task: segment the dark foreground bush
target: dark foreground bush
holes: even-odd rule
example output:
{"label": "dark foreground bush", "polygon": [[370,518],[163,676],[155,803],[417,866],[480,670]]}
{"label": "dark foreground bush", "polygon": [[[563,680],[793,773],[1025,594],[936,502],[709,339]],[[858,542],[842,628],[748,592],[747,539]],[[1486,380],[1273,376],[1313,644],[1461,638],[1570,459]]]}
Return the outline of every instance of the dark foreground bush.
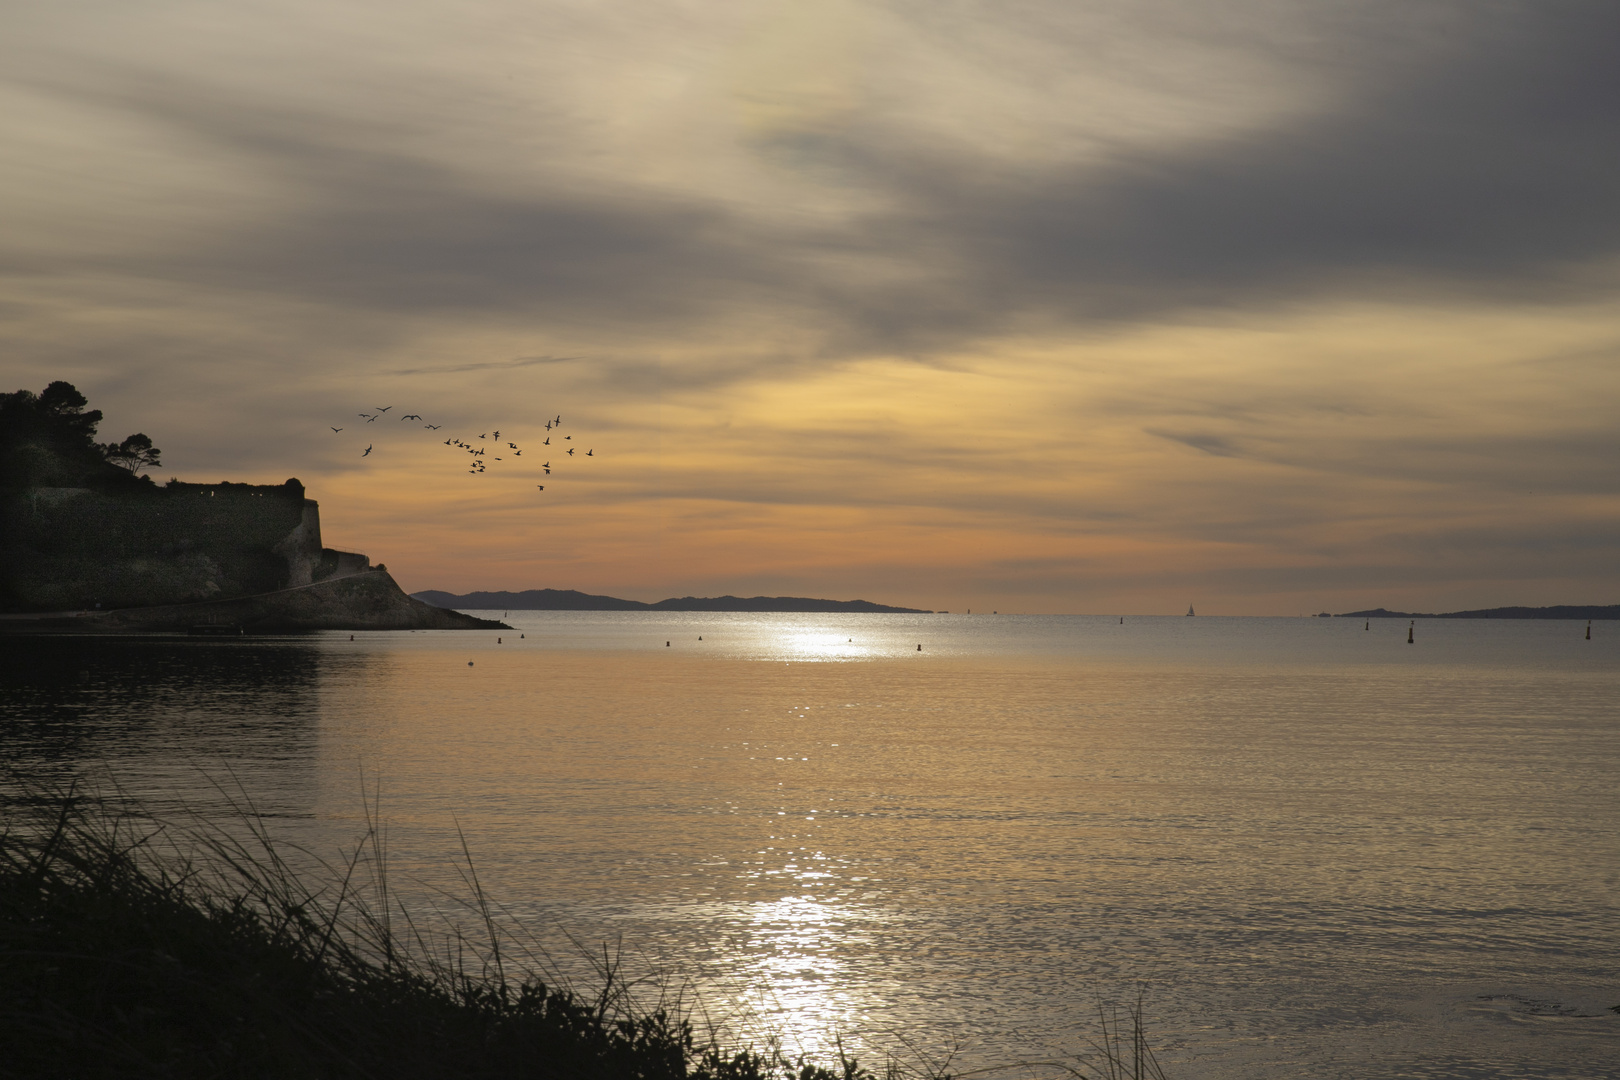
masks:
{"label": "dark foreground bush", "polygon": [[[166,1078],[532,1078],[548,1080],[877,1080],[851,1059],[825,1066],[787,1058],[775,1050],[727,1049],[695,1037],[691,1021],[676,1006],[641,1007],[612,967],[603,968],[601,989],[587,995],[537,980],[509,978],[492,922],[488,941],[474,943],[452,932],[431,940],[389,901],[382,879],[369,877],[370,902],[357,897],[358,854],[321,889],[308,889],[260,832],[244,844],[219,831],[185,834],[72,795],[35,801],[32,813],[8,806],[0,852],[0,1076],[35,1078],[161,1077]],[[1134,1068],[1126,1066],[1116,1023],[1111,1050],[1105,1023],[1101,1076],[1158,1076],[1137,1024],[1133,1037]],[[474,877],[468,879],[486,923],[490,914]],[[891,1062],[884,1072],[891,1079],[907,1073]],[[943,1069],[924,1069],[923,1075],[945,1080]]]}

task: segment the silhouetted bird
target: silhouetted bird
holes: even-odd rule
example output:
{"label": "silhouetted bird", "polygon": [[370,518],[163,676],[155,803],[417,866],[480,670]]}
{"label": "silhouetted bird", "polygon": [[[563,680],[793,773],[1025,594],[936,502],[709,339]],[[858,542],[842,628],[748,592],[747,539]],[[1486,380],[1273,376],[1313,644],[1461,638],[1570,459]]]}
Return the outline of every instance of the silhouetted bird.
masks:
{"label": "silhouetted bird", "polygon": [[514,456],[521,456],[522,451],[520,450],[514,452]]}
{"label": "silhouetted bird", "polygon": [[564,436],[565,440],[571,440],[571,435],[569,436]]}
{"label": "silhouetted bird", "polygon": [[370,417],[372,414],[359,413],[361,414],[357,414],[359,417],[366,418]]}
{"label": "silhouetted bird", "polygon": [[500,438],[500,434],[498,430],[493,432],[493,437],[498,440]]}
{"label": "silhouetted bird", "polygon": [[366,418],[368,423],[373,422],[377,419],[377,416],[373,415]]}
{"label": "silhouetted bird", "polygon": [[547,437],[544,442],[543,445],[549,445],[550,441],[549,437]]}
{"label": "silhouetted bird", "polygon": [[537,485],[537,489],[543,491],[544,489],[544,485]]}
{"label": "silhouetted bird", "polygon": [[570,448],[566,451],[569,456],[573,456],[574,452],[574,448]]}
{"label": "silhouetted bird", "polygon": [[378,414],[383,413],[390,410],[392,406],[387,407],[376,407]]}
{"label": "silhouetted bird", "polygon": [[452,444],[451,440],[447,439],[444,444],[445,445],[452,445]]}
{"label": "silhouetted bird", "polygon": [[555,419],[555,424],[560,426],[561,422],[560,413]]}
{"label": "silhouetted bird", "polygon": [[333,427],[332,429],[335,433],[337,432],[341,432],[342,428]]}
{"label": "silhouetted bird", "polygon": [[402,421],[414,419],[421,420],[422,416],[415,414],[405,414],[400,418]]}
{"label": "silhouetted bird", "polygon": [[586,456],[593,456],[593,450],[587,450]]}
{"label": "silhouetted bird", "polygon": [[372,449],[372,445],[368,444],[368,446],[364,452],[361,457],[368,456]]}
{"label": "silhouetted bird", "polygon": [[425,425],[425,428],[431,430],[437,430],[443,425]]}
{"label": "silhouetted bird", "polygon": [[516,445],[509,442],[508,444],[509,448],[515,450],[517,449]]}

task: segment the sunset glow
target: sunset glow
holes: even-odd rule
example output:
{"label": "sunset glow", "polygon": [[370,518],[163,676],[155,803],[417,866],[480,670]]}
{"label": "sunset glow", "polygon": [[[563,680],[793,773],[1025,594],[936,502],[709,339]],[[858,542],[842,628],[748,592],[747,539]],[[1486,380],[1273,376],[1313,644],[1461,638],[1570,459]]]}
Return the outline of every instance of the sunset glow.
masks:
{"label": "sunset glow", "polygon": [[[105,413],[104,437],[147,432],[164,452],[157,480],[302,481],[320,503],[326,543],[382,561],[407,590],[567,588],[644,600],[686,595],[802,595],[961,611],[1284,614],[1381,606],[1414,610],[1613,602],[1620,594],[1620,428],[1620,223],[1612,178],[1620,157],[1612,5],[1148,4],[1030,4],[1007,8],[868,3],[488,3],[454,5],[103,3],[31,8],[0,44],[7,163],[0,172],[4,392],[70,379]],[[525,452],[475,476],[441,439],[499,429]],[[581,456],[535,456],[558,413]]]}

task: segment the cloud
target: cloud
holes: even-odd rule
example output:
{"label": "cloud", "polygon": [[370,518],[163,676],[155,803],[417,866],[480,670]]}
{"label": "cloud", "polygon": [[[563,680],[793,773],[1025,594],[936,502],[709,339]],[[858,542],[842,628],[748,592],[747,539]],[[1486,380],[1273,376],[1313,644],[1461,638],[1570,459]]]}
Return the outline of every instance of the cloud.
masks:
{"label": "cloud", "polygon": [[843,211],[802,220],[787,208],[701,187],[660,185],[627,169],[617,182],[580,185],[573,161],[517,186],[488,174],[487,163],[446,161],[382,126],[244,97],[169,75],[103,73],[102,85],[62,89],[235,162],[276,195],[199,236],[124,269],[174,281],[337,304],[371,312],[497,312],[561,327],[617,326],[646,340],[671,333],[716,337],[741,318],[812,328],[830,356],[947,350],[1032,318],[1047,324],[1161,318],[1188,309],[1284,304],[1325,294],[1385,296],[1459,291],[1568,298],[1581,270],[1620,253],[1620,207],[1611,180],[1620,170],[1620,76],[1605,45],[1620,33],[1620,12],[1607,3],[1455,7],[1447,33],[1416,33],[1418,44],[1381,51],[1402,26],[1350,27],[1331,100],[1260,128],[1123,148],[1101,160],[1011,162],[966,138],[952,142],[871,112],[816,140],[811,156],[836,164],[843,184],[797,178],[843,199]]}
{"label": "cloud", "polygon": [[1206,434],[1179,434],[1160,430],[1148,429],[1149,434],[1188,446],[1216,457],[1240,457],[1240,452],[1231,439],[1222,436]]}
{"label": "cloud", "polygon": [[1190,307],[1277,304],[1318,295],[1407,296],[1456,292],[1568,300],[1576,273],[1620,252],[1620,205],[1611,182],[1620,167],[1620,74],[1605,44],[1620,36],[1620,10],[1606,4],[1487,7],[1445,46],[1389,63],[1368,57],[1338,102],[1278,125],[1207,142],[1128,150],[1107,165],[1060,166],[1024,175],[940,150],[894,154],[875,144],[865,150],[871,171],[900,169],[911,212],[869,222],[885,247],[955,255],[951,295],[980,299],[959,321],[986,321],[1021,304],[1059,308],[1073,319],[1148,319]]}
{"label": "cloud", "polygon": [[403,376],[430,374],[450,374],[483,371],[509,370],[528,367],[576,362],[583,357],[563,357],[539,356],[535,357],[521,357],[505,360],[397,369],[381,373],[386,375]]}

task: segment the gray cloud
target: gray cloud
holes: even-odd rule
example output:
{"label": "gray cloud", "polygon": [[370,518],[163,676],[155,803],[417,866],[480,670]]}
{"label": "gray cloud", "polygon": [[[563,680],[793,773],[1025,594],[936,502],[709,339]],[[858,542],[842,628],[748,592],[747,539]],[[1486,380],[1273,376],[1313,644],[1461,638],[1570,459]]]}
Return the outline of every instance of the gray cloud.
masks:
{"label": "gray cloud", "polygon": [[1347,85],[1332,105],[1257,131],[1155,149],[1129,148],[1104,164],[1021,167],[866,117],[841,135],[815,135],[813,151],[884,206],[835,223],[764,215],[710,195],[667,193],[631,177],[592,189],[539,176],[526,191],[480,183],[473,174],[402,151],[338,118],[288,113],[166,78],[122,74],[102,92],[101,105],[140,114],[245,163],[289,195],[274,210],[248,213],[213,236],[118,266],[125,273],[345,304],[372,311],[503,311],[564,326],[611,323],[647,334],[696,331],[761,308],[818,328],[829,354],[945,348],[1031,313],[1072,321],[1150,318],[1187,307],[1274,304],[1323,293],[1395,296],[1462,290],[1568,298],[1577,269],[1620,251],[1620,66],[1612,63],[1620,13],[1611,3],[1471,4],[1451,39],[1379,54],[1380,34],[1344,42]]}
{"label": "gray cloud", "polygon": [[[1330,111],[1214,143],[1132,153],[1109,166],[1013,177],[941,156],[900,161],[914,214],[872,224],[889,246],[919,248],[946,234],[964,269],[959,295],[985,297],[999,307],[1030,297],[1087,316],[1139,318],[1182,306],[1265,303],[1320,293],[1410,296],[1414,290],[1496,290],[1520,296],[1569,298],[1570,269],[1620,251],[1620,204],[1612,179],[1620,173],[1620,66],[1613,63],[1612,44],[1620,38],[1620,9],[1601,3],[1484,6],[1448,47],[1395,64],[1367,63],[1353,92]],[[898,163],[873,151],[873,170]]]}
{"label": "gray cloud", "polygon": [[1148,429],[1149,434],[1188,446],[1216,457],[1233,457],[1240,456],[1240,452],[1231,439],[1223,436],[1208,434],[1180,434],[1162,430]]}
{"label": "gray cloud", "polygon": [[385,375],[406,376],[428,374],[449,374],[479,371],[508,370],[520,368],[567,363],[579,361],[583,357],[564,357],[538,356],[534,357],[521,357],[497,361],[489,361],[398,369],[384,372]]}

